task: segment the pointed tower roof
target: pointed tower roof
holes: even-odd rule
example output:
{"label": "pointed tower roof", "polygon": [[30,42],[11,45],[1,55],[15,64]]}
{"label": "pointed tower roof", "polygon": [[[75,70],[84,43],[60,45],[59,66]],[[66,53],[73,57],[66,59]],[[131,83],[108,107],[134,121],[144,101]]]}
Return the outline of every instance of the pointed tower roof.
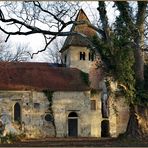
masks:
{"label": "pointed tower roof", "polygon": [[[87,46],[89,45],[87,41],[82,37],[78,35],[73,35],[75,36],[69,36],[67,37],[63,46],[61,50],[61,52],[65,50],[68,47],[72,45],[77,46]],[[89,37],[91,37],[95,35],[96,35],[96,31],[89,27],[88,26],[87,24],[77,25],[74,24],[71,29],[71,32],[77,32],[82,33]],[[77,16],[75,20],[76,21],[80,21],[84,20],[90,23],[90,21],[87,16],[83,10],[82,8],[77,15]]]}

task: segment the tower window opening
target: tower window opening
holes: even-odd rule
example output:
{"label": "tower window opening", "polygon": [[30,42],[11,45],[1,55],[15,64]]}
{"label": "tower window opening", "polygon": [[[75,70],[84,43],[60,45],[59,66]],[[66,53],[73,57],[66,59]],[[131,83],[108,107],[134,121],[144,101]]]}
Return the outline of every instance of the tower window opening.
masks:
{"label": "tower window opening", "polygon": [[94,53],[90,53],[89,51],[89,61],[94,61]]}
{"label": "tower window opening", "polygon": [[85,60],[85,52],[80,52],[80,60]]}

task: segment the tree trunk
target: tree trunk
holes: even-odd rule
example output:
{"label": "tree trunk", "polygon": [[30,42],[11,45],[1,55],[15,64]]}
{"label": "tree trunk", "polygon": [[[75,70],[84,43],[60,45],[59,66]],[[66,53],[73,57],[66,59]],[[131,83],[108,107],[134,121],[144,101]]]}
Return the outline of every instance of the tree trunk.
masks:
{"label": "tree trunk", "polygon": [[134,57],[135,55],[135,71],[136,85],[136,89],[138,90],[143,89],[144,85],[144,67],[143,54],[141,49],[137,48],[135,48]]}
{"label": "tree trunk", "polygon": [[123,19],[127,26],[127,28],[131,33],[131,35],[134,41],[135,55],[135,74],[138,87],[140,84],[141,88],[144,80],[144,66],[142,50],[144,43],[144,23],[146,11],[147,4],[148,2],[140,2],[142,1],[137,2],[138,4],[138,9],[136,23],[134,23],[132,16],[130,13],[130,7],[127,1],[122,2],[116,1],[115,3],[118,8]]}
{"label": "tree trunk", "polygon": [[[144,23],[146,11],[147,4],[148,2],[140,1],[137,2],[138,6],[138,10],[137,15],[136,24],[134,23],[129,10],[130,10],[130,6],[129,6],[128,2],[118,2],[116,1],[115,3],[119,10],[128,28],[131,32],[131,34],[134,40],[134,46],[135,50],[134,54],[135,58],[135,70],[136,88],[137,92],[139,91],[137,90],[143,89],[144,79],[144,64],[142,50],[144,43]],[[127,130],[125,134],[126,136],[135,138],[144,137],[148,135],[148,111],[147,107],[138,105],[136,106],[132,105],[130,105],[130,116],[129,121],[127,126]]]}
{"label": "tree trunk", "polygon": [[111,27],[110,29],[107,15],[106,6],[104,1],[99,1],[99,7],[97,9],[99,12],[102,25],[103,29],[105,33],[105,36],[104,41],[109,45],[110,49],[110,53],[113,55],[114,48],[113,47],[113,43],[111,37]]}
{"label": "tree trunk", "polygon": [[132,103],[130,106],[130,116],[129,121],[127,127],[127,131],[126,129],[125,135],[129,138],[143,138],[148,137],[148,108],[143,106],[137,105],[138,106],[134,106]]}
{"label": "tree trunk", "polygon": [[[131,36],[133,39],[135,61],[135,67],[134,72],[135,70],[136,87],[137,93],[139,89],[143,89],[144,77],[144,68],[143,53],[142,49],[144,44],[144,25],[146,10],[147,4],[148,2],[140,1],[137,2],[138,9],[136,18],[136,22],[134,21],[133,20],[130,6],[128,2],[126,1],[121,2],[117,1],[115,1],[115,3],[127,27],[127,31],[128,29],[131,33]],[[147,136],[148,134],[148,121],[147,116],[148,116],[147,112],[147,108],[143,106],[144,110],[140,109],[143,107],[139,106],[134,106],[134,104],[131,104],[130,107],[130,116],[127,128],[125,135],[131,137],[140,137]],[[110,28],[108,22],[107,14],[106,9],[105,2],[99,2],[99,5],[98,10],[100,14],[100,18],[102,25],[102,27],[105,33],[106,37],[105,39],[107,44],[109,44],[111,54],[113,54],[114,48],[110,32]],[[131,103],[134,101],[132,99]]]}
{"label": "tree trunk", "polygon": [[143,89],[144,79],[144,63],[143,50],[142,50],[144,47],[144,25],[146,10],[147,4],[148,2],[143,2],[138,1],[137,3],[138,5],[138,9],[136,23],[135,25],[137,29],[137,34],[136,32],[135,40],[134,40],[136,45],[135,50],[135,73],[137,84],[138,89]]}

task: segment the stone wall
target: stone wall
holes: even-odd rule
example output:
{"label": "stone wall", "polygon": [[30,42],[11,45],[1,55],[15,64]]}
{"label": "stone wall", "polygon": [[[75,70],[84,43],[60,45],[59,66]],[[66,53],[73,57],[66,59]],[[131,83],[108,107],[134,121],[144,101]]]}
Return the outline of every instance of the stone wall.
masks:
{"label": "stone wall", "polygon": [[53,96],[53,110],[55,122],[57,134],[56,136],[59,137],[67,137],[68,135],[68,116],[71,112],[75,112],[78,116],[78,136],[82,137],[86,137],[90,136],[90,130],[91,126],[90,117],[90,103],[89,92],[55,92]]}
{"label": "stone wall", "polygon": [[91,121],[91,137],[101,137],[101,123],[102,119],[101,108],[101,93],[97,92],[98,93],[91,94],[91,100],[95,100],[96,102],[96,110],[91,110],[91,119],[90,117]]}
{"label": "stone wall", "polygon": [[[4,111],[7,114],[13,126],[13,127],[17,128],[17,131],[19,131],[19,134],[24,133],[25,133],[27,138],[36,138],[49,136],[53,136],[55,135],[54,130],[54,128],[51,122],[47,122],[44,118],[45,118],[46,113],[48,113],[48,105],[49,103],[46,97],[43,93],[28,91],[1,91],[0,94],[0,113],[1,115]],[[14,122],[14,105],[17,103],[19,103],[21,108],[21,121],[20,123]]]}
{"label": "stone wall", "polygon": [[[51,122],[45,120],[45,115],[50,114],[49,107],[49,102],[45,94],[41,92],[29,91],[0,91],[0,114],[5,112],[8,116],[14,128],[16,128],[19,133],[25,133],[27,138],[42,138],[47,136],[54,137],[52,136],[63,137],[68,137],[68,116],[71,112],[75,112],[78,116],[78,137],[101,137],[101,122],[107,118],[102,118],[101,107],[101,91],[97,91],[93,94],[90,93],[90,91],[85,91],[77,92],[79,91],[71,92],[54,92],[52,99],[53,103],[52,108],[54,117],[54,121],[55,125]],[[106,120],[109,120],[109,126],[111,137],[116,137],[121,133],[125,132],[129,116],[128,111],[128,107],[123,97],[115,98],[115,96],[110,96],[109,101],[109,118]],[[14,122],[14,104],[19,103],[21,107],[21,124]],[[96,110],[91,110],[91,100],[96,100]]]}

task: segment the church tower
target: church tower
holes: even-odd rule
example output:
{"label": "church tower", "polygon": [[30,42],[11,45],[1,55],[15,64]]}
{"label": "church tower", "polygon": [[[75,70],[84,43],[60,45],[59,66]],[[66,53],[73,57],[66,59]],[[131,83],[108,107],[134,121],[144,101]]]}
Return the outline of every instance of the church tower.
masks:
{"label": "church tower", "polygon": [[[95,59],[95,53],[91,50],[88,42],[82,37],[78,35],[73,35],[75,36],[69,36],[67,37],[63,46],[60,52],[61,52],[62,60],[63,64],[65,64],[67,68],[68,67],[77,68],[87,73],[89,73],[89,69],[90,69],[92,64]],[[97,33],[91,28],[89,28],[87,24],[77,25],[74,24],[71,29],[71,32],[77,32],[85,34],[88,38],[92,38]],[[86,21],[90,23],[90,22],[88,18],[82,9],[81,9],[78,14],[76,18],[76,21]]]}

